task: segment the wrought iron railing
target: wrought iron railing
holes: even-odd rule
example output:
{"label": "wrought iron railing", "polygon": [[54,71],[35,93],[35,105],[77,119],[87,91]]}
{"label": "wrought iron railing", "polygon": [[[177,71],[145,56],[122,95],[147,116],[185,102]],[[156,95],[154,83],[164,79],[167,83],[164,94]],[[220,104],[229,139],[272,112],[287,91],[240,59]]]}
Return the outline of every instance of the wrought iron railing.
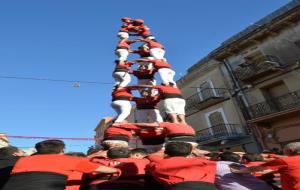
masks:
{"label": "wrought iron railing", "polygon": [[267,115],[278,112],[283,111],[290,109],[295,108],[300,106],[300,90],[292,92],[275,98],[270,98],[269,100],[252,105],[248,107],[248,109],[252,118],[255,118]]}
{"label": "wrought iron railing", "polygon": [[241,125],[239,124],[220,124],[209,128],[203,129],[196,132],[197,138],[197,140],[201,142],[202,141],[218,140],[222,139],[221,140],[228,138],[233,138],[240,137],[244,136],[248,134],[247,130]]}
{"label": "wrought iron railing", "polygon": [[201,104],[201,103],[211,99],[218,99],[216,98],[222,99],[222,98],[224,99],[228,97],[229,97],[229,93],[228,89],[224,88],[207,88],[203,89],[200,89],[198,92],[187,98],[186,99],[186,110],[187,114],[199,110],[199,104]]}
{"label": "wrought iron railing", "polygon": [[266,55],[262,60],[256,61],[246,61],[245,63],[241,64],[241,66],[234,71],[238,79],[242,80],[246,80],[253,77],[257,76],[267,71],[269,71],[275,68],[279,68],[281,67],[281,63],[278,57],[269,55]]}

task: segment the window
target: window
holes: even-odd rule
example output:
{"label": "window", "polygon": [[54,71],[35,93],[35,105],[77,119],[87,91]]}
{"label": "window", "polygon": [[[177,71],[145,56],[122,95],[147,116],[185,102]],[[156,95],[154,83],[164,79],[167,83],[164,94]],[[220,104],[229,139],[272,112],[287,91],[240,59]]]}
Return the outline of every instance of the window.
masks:
{"label": "window", "polygon": [[223,118],[222,113],[218,111],[211,113],[208,117],[209,121],[212,126],[216,126],[222,124],[226,123],[225,122]]}
{"label": "window", "polygon": [[227,133],[230,129],[226,128],[229,126],[227,126],[228,122],[224,112],[223,108],[219,108],[219,109],[206,113],[205,115],[207,123],[210,129],[210,133],[215,135],[218,134]]}
{"label": "window", "polygon": [[201,101],[208,99],[212,97],[216,96],[216,93],[214,89],[213,84],[211,80],[207,80],[207,81],[202,82],[199,87],[198,89],[197,87],[198,94]]}

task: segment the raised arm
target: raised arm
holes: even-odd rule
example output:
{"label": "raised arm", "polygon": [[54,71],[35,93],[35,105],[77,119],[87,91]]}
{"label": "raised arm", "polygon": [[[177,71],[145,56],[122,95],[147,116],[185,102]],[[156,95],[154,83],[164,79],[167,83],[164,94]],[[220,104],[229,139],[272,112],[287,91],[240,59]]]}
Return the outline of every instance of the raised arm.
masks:
{"label": "raised arm", "polygon": [[255,166],[243,168],[239,168],[239,166],[234,165],[236,164],[232,164],[229,166],[232,173],[243,174],[251,173],[254,172],[266,170],[267,168],[263,166]]}
{"label": "raised arm", "polygon": [[95,170],[94,171],[94,172],[99,173],[111,174],[116,173],[120,173],[120,170],[116,168],[106,166],[102,165],[100,166]]}

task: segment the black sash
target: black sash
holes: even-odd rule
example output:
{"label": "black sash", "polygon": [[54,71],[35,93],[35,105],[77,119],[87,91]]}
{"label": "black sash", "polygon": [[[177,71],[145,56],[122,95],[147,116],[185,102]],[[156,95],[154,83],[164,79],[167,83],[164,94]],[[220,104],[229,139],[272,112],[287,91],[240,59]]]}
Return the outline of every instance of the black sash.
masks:
{"label": "black sash", "polygon": [[113,96],[112,101],[123,100],[128,100],[129,102],[130,98],[126,96],[116,96],[118,97],[114,97]]}
{"label": "black sash", "polygon": [[9,180],[4,187],[3,190],[64,190],[66,186],[67,176],[60,174],[49,172],[23,172],[21,173],[13,174],[10,178]]}
{"label": "black sash", "polygon": [[214,184],[206,182],[186,181],[188,182],[183,182],[171,185],[166,186],[165,189],[166,190],[216,190]]}

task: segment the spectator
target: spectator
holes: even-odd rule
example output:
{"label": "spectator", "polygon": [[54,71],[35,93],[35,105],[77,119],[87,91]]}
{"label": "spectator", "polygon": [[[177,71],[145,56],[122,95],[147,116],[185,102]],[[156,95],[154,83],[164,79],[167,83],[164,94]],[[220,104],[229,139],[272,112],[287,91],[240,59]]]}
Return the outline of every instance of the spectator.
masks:
{"label": "spectator", "polygon": [[148,154],[147,150],[143,148],[134,148],[136,149],[132,149],[130,153],[130,158],[140,159],[144,159]]}
{"label": "spectator", "polygon": [[6,147],[0,148],[0,190],[8,180],[13,167],[17,161],[22,155],[23,157],[23,152],[19,149],[16,147],[12,146],[8,146]]}
{"label": "spectator", "polygon": [[90,155],[98,152],[102,150],[102,149],[97,147],[97,148],[93,146],[89,147],[89,148],[87,152],[87,155]]}
{"label": "spectator", "polygon": [[63,155],[64,151],[65,145],[63,141],[57,140],[46,140],[36,144],[37,153],[33,156],[20,158],[15,165],[12,171],[12,175],[2,190],[22,190],[26,189],[35,190],[65,190],[67,178],[75,171],[86,173],[96,172],[99,173],[117,173],[120,171],[118,169],[97,164],[90,162],[88,159]]}
{"label": "spectator", "polygon": [[128,148],[120,147],[115,147],[117,148],[112,148],[107,151],[107,157],[111,159],[124,158],[129,158],[130,154],[130,152]]}
{"label": "spectator", "polygon": [[219,160],[221,161],[217,161],[216,184],[217,189],[224,190],[271,190],[273,189],[269,186],[263,181],[255,177],[250,174],[244,174],[242,175],[231,173],[229,165],[230,166],[231,164],[235,164],[240,167],[245,167],[242,165],[237,163],[239,163],[241,159],[241,158],[238,154],[230,152],[224,152],[219,155]]}
{"label": "spectator", "polygon": [[130,151],[128,148],[120,147],[114,147],[116,148],[111,148],[107,151],[107,155],[108,159],[104,160],[100,158],[101,159],[93,159],[94,162],[98,162],[104,164],[111,165],[112,163],[115,167],[121,169],[122,175],[117,179],[112,176],[109,178],[104,178],[103,175],[90,176],[89,183],[87,189],[92,190],[105,189],[114,190],[112,189],[133,190],[139,190],[144,189],[144,185],[145,167],[150,162],[146,159],[142,159],[130,158]]}
{"label": "spectator", "polygon": [[294,142],[287,144],[284,148],[284,154],[288,156],[289,157],[284,157],[278,158],[274,160],[269,161],[261,165],[241,169],[234,166],[231,167],[231,171],[234,173],[241,173],[239,174],[249,173],[257,171],[262,171],[267,169],[271,169],[276,170],[280,173],[281,179],[282,189],[285,190],[299,190],[300,188],[300,167],[299,163],[300,159],[300,142]]}
{"label": "spectator", "polygon": [[214,183],[216,166],[214,162],[201,158],[188,158],[192,151],[192,145],[188,143],[182,142],[171,142],[166,144],[164,153],[167,157],[163,157],[163,155],[153,154],[148,157],[151,162],[147,168],[147,172],[160,184],[166,189],[171,190],[181,190],[185,189],[194,190],[214,190],[215,188]]}

